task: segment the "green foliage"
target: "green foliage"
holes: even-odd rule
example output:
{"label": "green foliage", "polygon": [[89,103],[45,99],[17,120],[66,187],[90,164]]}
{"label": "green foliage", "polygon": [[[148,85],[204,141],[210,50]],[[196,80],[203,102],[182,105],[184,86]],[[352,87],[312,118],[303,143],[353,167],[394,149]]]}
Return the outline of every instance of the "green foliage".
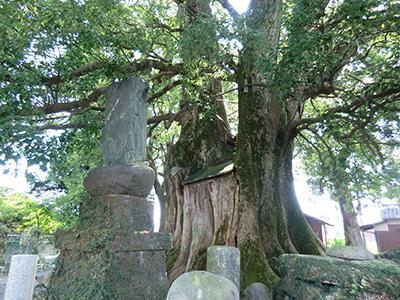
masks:
{"label": "green foliage", "polygon": [[345,246],[345,240],[343,239],[331,239],[333,240],[329,240],[328,243],[328,247],[343,246]]}
{"label": "green foliage", "polygon": [[52,233],[62,225],[55,217],[55,212],[51,210],[51,208],[43,204],[38,203],[28,198],[26,195],[1,188],[0,193],[0,224],[6,226],[9,232],[20,232],[28,230],[33,231],[38,231],[42,233]]}
{"label": "green foliage", "polygon": [[[332,198],[349,202],[366,198],[373,200],[399,197],[399,183],[397,179],[400,173],[398,156],[400,137],[398,133],[399,124],[398,112],[400,107],[398,102],[400,89],[399,82],[400,76],[398,62],[400,58],[398,49],[399,35],[394,28],[397,21],[391,13],[395,6],[391,2],[373,1],[349,1],[337,8],[331,7],[328,11],[326,26],[336,25],[331,39],[343,39],[347,34],[356,35],[357,45],[352,46],[347,50],[354,53],[354,58],[342,68],[337,80],[325,83],[327,88],[332,88],[328,95],[316,97],[304,105],[303,119],[316,119],[315,124],[303,127],[298,142],[298,148],[304,163],[304,170],[310,178],[310,183],[316,191],[328,190]],[[334,66],[335,57],[328,57],[328,61]],[[322,27],[321,32],[326,32],[328,28]]]}

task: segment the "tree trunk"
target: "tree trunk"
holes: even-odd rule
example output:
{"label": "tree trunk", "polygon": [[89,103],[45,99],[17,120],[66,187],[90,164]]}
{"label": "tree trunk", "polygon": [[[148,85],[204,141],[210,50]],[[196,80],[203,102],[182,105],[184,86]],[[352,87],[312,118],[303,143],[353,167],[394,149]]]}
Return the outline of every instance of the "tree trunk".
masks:
{"label": "tree trunk", "polygon": [[359,225],[357,219],[357,215],[353,203],[349,201],[347,202],[341,199],[339,202],[340,210],[342,215],[344,231],[345,235],[345,244],[349,246],[365,247],[364,241],[361,236]]}
{"label": "tree trunk", "polygon": [[292,122],[300,117],[302,98],[284,97],[285,93],[276,86],[271,78],[266,78],[263,71],[258,68],[263,65],[276,65],[276,53],[281,25],[282,2],[278,0],[254,2],[252,21],[249,25],[267,45],[267,49],[259,49],[252,43],[246,44],[238,74],[239,98],[239,126],[235,160],[240,190],[239,209],[238,247],[241,251],[242,267],[241,271],[243,288],[256,281],[262,282],[270,287],[277,278],[269,264],[272,258],[284,253],[306,252],[304,253],[323,254],[323,248],[307,223],[297,201],[294,191],[292,171],[292,147],[295,134],[291,129]]}
{"label": "tree trunk", "polygon": [[292,137],[287,131],[286,118],[282,115],[287,113],[272,92],[248,89],[247,93],[239,92],[239,133],[237,139],[236,164],[240,190],[239,210],[240,214],[238,233],[238,246],[241,250],[242,268],[242,282],[243,288],[256,281],[263,282],[270,287],[277,278],[270,267],[268,260],[282,253],[292,253],[296,252],[312,254],[323,254],[323,247],[314,234],[306,221],[297,201],[294,191],[292,171]]}
{"label": "tree trunk", "polygon": [[[239,104],[239,132],[237,138],[235,161],[236,170],[234,174],[216,177],[195,183],[183,184],[184,179],[193,172],[213,166],[231,159],[233,150],[228,126],[221,107],[216,106],[221,112],[217,114],[222,117],[204,121],[199,118],[196,109],[187,109],[187,117],[183,119],[180,138],[170,151],[166,176],[169,200],[168,204],[167,229],[173,234],[173,248],[168,254],[169,280],[173,280],[184,271],[204,267],[206,250],[211,244],[234,245],[241,250],[241,285],[243,289],[255,282],[262,282],[270,287],[278,278],[271,267],[269,261],[279,254],[297,252],[319,254],[323,253],[323,249],[307,223],[299,206],[294,192],[292,170],[292,147],[294,135],[289,132],[290,124],[297,116],[299,102],[285,103],[272,87],[268,87],[258,75],[255,65],[257,50],[250,45],[244,52],[237,75]],[[254,14],[250,26],[265,28],[264,37],[272,48],[277,44],[280,27],[281,1],[275,0],[267,5],[262,1],[255,1]]]}
{"label": "tree trunk", "polygon": [[295,193],[292,169],[293,146],[293,142],[289,142],[284,151],[284,162],[282,165],[281,177],[283,181],[281,184],[281,193],[286,211],[289,233],[293,243],[298,252],[303,254],[322,255],[324,254],[324,246],[317,236],[313,232],[302,211],[299,204]]}
{"label": "tree trunk", "polygon": [[222,245],[235,246],[236,229],[238,225],[238,187],[234,173],[229,174],[185,185],[184,185],[182,198],[180,202],[183,206],[179,217],[182,221],[180,230],[181,234],[179,244],[174,246],[179,247],[179,251],[175,250],[175,257],[169,263],[170,270],[168,275],[171,283],[178,276],[184,272],[196,269],[205,269],[206,257],[206,252],[209,246],[214,245]]}

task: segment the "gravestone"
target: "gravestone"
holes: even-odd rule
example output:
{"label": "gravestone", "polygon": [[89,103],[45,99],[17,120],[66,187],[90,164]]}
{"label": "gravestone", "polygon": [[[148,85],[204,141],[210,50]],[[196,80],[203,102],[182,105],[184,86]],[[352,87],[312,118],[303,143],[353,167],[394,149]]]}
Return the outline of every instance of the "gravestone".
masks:
{"label": "gravestone", "polygon": [[239,300],[239,294],[238,290],[231,280],[229,280],[222,276],[203,271],[194,271],[192,272],[184,273],[173,282],[167,296],[166,300]]}
{"label": "gravestone", "polygon": [[215,274],[223,276],[232,281],[236,286],[239,291],[240,289],[240,251],[238,248],[225,246],[210,246],[207,251],[207,271]]}
{"label": "gravestone", "polygon": [[5,293],[4,300],[31,300],[33,295],[38,257],[37,255],[15,255],[11,257],[11,262],[10,269],[8,275],[7,283]]}
{"label": "gravestone", "polygon": [[104,159],[104,166],[90,171],[84,182],[84,187],[91,197],[81,205],[79,226],[77,230],[57,233],[56,244],[61,250],[60,258],[51,281],[49,293],[51,299],[145,299],[164,300],[168,291],[165,261],[165,251],[170,245],[170,236],[165,233],[153,233],[153,207],[146,198],[150,192],[154,179],[154,171],[144,164],[146,149],[146,102],[147,84],[139,78],[133,78],[111,85],[108,89],[102,144]]}

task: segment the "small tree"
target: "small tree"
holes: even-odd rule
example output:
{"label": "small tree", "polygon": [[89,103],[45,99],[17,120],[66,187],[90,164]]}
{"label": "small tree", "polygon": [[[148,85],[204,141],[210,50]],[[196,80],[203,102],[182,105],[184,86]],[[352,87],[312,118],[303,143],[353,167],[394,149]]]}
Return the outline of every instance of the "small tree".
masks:
{"label": "small tree", "polygon": [[5,225],[10,232],[21,232],[26,230],[37,231],[43,233],[52,233],[61,226],[61,223],[57,221],[54,215],[50,208],[43,204],[40,204],[28,198],[26,195],[3,188],[0,189],[0,223]]}

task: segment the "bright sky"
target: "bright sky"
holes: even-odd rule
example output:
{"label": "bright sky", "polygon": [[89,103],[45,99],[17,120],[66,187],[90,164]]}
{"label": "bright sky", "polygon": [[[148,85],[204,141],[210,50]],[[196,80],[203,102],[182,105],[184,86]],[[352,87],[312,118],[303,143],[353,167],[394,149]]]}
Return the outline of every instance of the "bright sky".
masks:
{"label": "bright sky", "polygon": [[231,5],[240,13],[244,13],[247,10],[250,0],[230,0]]}
{"label": "bright sky", "polygon": [[2,166],[0,166],[0,186],[5,186],[13,189],[14,190],[21,192],[29,192],[29,187],[26,181],[25,175],[25,171],[27,167],[26,160],[22,160],[20,164],[18,164],[17,168],[16,167],[16,163],[14,162],[9,162],[8,165],[11,169],[16,169],[18,170],[17,173],[11,173],[5,174],[5,168]]}

